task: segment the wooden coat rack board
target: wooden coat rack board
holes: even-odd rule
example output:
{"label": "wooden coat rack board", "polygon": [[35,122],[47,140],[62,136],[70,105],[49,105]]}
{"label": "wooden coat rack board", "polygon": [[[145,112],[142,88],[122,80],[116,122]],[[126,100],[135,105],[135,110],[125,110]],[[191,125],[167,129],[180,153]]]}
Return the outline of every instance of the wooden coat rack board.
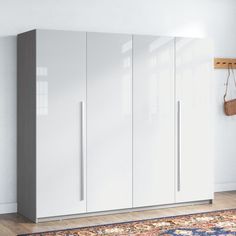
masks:
{"label": "wooden coat rack board", "polygon": [[230,64],[231,64],[233,69],[236,69],[236,59],[232,58],[215,58],[214,61],[214,68],[217,69],[228,69],[229,65]]}

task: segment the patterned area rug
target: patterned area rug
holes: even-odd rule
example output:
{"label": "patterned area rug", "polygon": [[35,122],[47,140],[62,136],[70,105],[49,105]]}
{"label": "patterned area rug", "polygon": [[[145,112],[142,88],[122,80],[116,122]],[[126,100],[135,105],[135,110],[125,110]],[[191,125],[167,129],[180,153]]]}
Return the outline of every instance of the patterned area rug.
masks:
{"label": "patterned area rug", "polygon": [[177,236],[194,235],[198,236],[217,235],[226,235],[230,236],[232,235],[236,235],[236,209],[228,210],[213,212],[204,213],[170,217],[161,218],[146,220],[128,222],[96,226],[79,228],[73,229],[69,229],[58,231],[47,232],[32,234],[27,234],[23,236],[94,236],[98,235],[115,236],[155,236],[159,235],[168,236]]}

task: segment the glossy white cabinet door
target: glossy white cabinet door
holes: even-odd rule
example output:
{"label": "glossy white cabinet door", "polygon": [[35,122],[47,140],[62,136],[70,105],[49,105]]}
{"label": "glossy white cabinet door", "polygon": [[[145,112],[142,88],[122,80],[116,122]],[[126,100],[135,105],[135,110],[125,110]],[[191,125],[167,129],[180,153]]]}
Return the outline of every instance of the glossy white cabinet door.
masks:
{"label": "glossy white cabinet door", "polygon": [[140,36],[134,36],[133,41],[134,58],[133,59],[133,168],[133,195],[134,207],[139,207],[163,204],[174,203],[175,199],[174,139],[174,46],[174,38],[164,37]]}
{"label": "glossy white cabinet door", "polygon": [[126,208],[132,207],[132,37],[128,35],[93,33],[88,33],[87,36],[87,165],[87,208],[88,212],[102,211]]}
{"label": "glossy white cabinet door", "polygon": [[85,105],[82,112],[82,103],[86,104],[86,33],[81,33],[71,32],[39,30],[37,33],[37,218],[81,213],[86,211],[86,191],[85,178],[86,172],[85,167],[86,163],[85,142],[86,141],[85,132],[86,128]]}
{"label": "glossy white cabinet door", "polygon": [[177,141],[176,146],[177,154],[176,158],[177,168],[176,176],[177,184],[177,202],[181,202],[201,200],[213,199],[213,170],[214,166],[212,144],[213,137],[212,133],[211,122],[212,107],[210,102],[211,96],[211,92],[212,70],[213,66],[212,59],[212,48],[211,44],[208,40],[198,39],[177,38],[176,43],[176,127]]}

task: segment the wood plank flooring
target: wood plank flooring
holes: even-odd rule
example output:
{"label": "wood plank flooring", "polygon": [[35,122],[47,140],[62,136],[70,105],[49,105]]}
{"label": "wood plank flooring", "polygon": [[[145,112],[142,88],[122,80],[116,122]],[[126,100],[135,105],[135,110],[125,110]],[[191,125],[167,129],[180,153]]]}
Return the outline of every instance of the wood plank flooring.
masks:
{"label": "wood plank flooring", "polygon": [[227,192],[215,193],[215,199],[213,203],[214,204],[195,205],[153,210],[134,212],[108,215],[88,217],[66,220],[47,222],[35,224],[20,216],[16,214],[8,214],[0,215],[0,236],[14,236],[18,234],[47,231],[60,229],[81,227],[86,226],[91,226],[101,224],[113,223],[120,222],[136,220],[145,219],[155,218],[159,217],[170,216],[185,214],[212,211],[219,210],[236,208],[236,191]]}

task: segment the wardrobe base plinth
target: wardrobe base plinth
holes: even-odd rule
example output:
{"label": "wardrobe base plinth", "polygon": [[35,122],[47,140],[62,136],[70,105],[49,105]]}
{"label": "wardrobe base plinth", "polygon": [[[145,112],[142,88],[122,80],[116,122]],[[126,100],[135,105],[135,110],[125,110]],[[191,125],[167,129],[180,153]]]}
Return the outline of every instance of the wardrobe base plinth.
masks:
{"label": "wardrobe base plinth", "polygon": [[39,218],[34,222],[37,223],[52,221],[58,221],[70,219],[80,218],[85,217],[98,216],[114,214],[125,213],[133,212],[144,211],[169,208],[184,206],[199,205],[207,204],[211,204],[213,203],[213,199],[211,199],[207,200],[195,201],[183,203],[177,203],[154,206],[140,207],[139,207],[123,209],[107,211],[93,212],[89,213],[85,213],[69,215],[62,216],[48,217]]}

